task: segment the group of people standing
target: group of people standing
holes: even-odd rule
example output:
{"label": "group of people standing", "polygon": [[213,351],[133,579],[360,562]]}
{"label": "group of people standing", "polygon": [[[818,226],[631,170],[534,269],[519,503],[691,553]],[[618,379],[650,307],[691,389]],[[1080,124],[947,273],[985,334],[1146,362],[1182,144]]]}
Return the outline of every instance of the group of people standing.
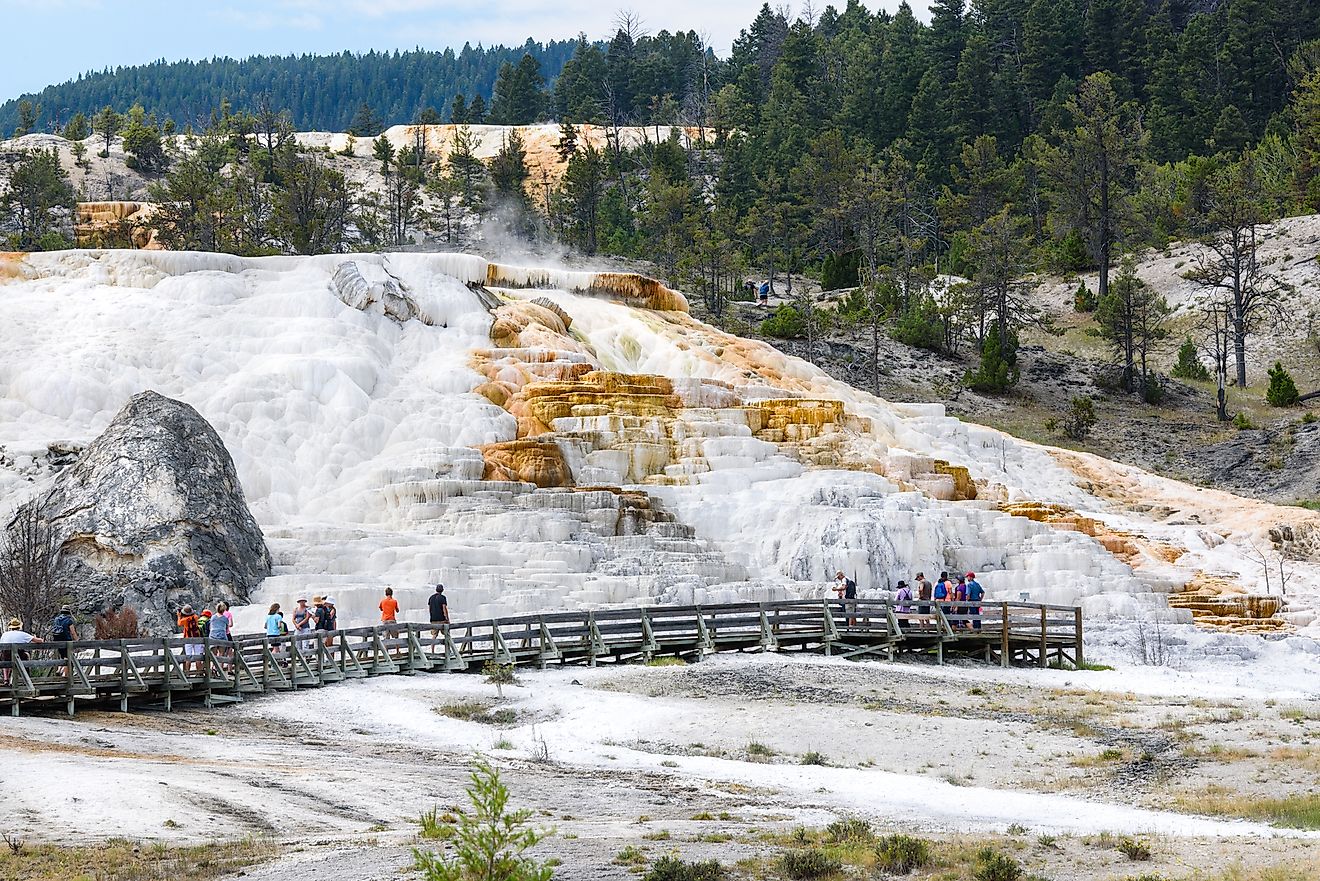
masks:
{"label": "group of people standing", "polygon": [[[974,572],[952,576],[945,570],[934,584],[926,579],[923,572],[918,572],[914,579],[915,588],[903,580],[898,581],[894,599],[896,612],[905,616],[917,614],[918,626],[931,627],[933,605],[938,605],[945,615],[954,616],[955,620],[949,622],[952,629],[981,630],[981,603],[985,595],[984,587],[977,581]],[[843,571],[837,571],[835,590],[849,626],[856,626],[857,588],[855,580],[847,578]],[[905,626],[911,620],[904,618],[899,621],[900,626]]]}

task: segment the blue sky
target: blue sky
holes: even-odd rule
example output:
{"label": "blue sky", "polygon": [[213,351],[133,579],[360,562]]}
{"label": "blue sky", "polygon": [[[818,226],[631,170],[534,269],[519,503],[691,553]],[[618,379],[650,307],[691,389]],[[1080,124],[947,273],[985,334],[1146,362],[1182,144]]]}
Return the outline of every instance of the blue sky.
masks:
{"label": "blue sky", "polygon": [[[695,28],[723,55],[739,30],[753,19],[763,0],[670,0],[627,3],[608,0],[560,0],[550,3],[527,0],[196,0],[0,0],[0,19],[12,37],[0,53],[0,101],[68,79],[89,70],[138,64],[158,59],[202,58],[218,55],[241,57],[254,54],[323,53],[351,50],[461,47],[464,42],[520,44],[529,36],[538,39],[569,38],[584,30],[592,38],[607,37],[620,7],[636,10],[649,32]],[[918,13],[924,15],[924,2],[917,0]],[[893,9],[898,0],[883,3]],[[816,0],[816,10],[826,5]]]}

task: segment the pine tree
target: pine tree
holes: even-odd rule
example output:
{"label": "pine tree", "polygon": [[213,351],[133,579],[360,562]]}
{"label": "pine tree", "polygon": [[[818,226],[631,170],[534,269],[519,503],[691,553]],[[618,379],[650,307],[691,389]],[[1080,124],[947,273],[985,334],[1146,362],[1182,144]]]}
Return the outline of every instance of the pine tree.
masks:
{"label": "pine tree", "polygon": [[41,114],[41,106],[26,99],[18,101],[18,122],[13,131],[13,138],[20,138],[35,131]]}
{"label": "pine tree", "polygon": [[1135,260],[1129,255],[1123,260],[1113,284],[1107,293],[1099,299],[1095,314],[1100,338],[1108,343],[1121,371],[1121,387],[1130,392],[1138,387],[1148,396],[1152,386],[1149,361],[1156,345],[1167,336],[1167,319],[1170,311],[1165,299],[1137,276]]}
{"label": "pine tree", "polygon": [[1266,400],[1272,407],[1283,407],[1295,405],[1299,397],[1299,393],[1294,381],[1289,372],[1282,366],[1281,362],[1276,361],[1275,365],[1268,370],[1269,384],[1266,394]]}
{"label": "pine tree", "polygon": [[122,118],[111,106],[106,105],[97,115],[93,121],[94,130],[104,139],[104,148],[100,154],[103,158],[108,157],[114,137],[119,133],[122,127]]}
{"label": "pine tree", "polygon": [[1209,372],[1200,360],[1197,348],[1189,336],[1183,340],[1177,354],[1177,361],[1170,374],[1177,378],[1199,381],[1207,381],[1211,378]]}
{"label": "pine tree", "polygon": [[472,125],[477,125],[486,124],[488,119],[488,113],[486,101],[482,95],[478,94],[473,97],[468,107],[467,122]]}
{"label": "pine tree", "polygon": [[454,125],[463,125],[469,123],[469,112],[467,102],[465,97],[461,92],[453,97],[450,107],[450,123]]}
{"label": "pine tree", "polygon": [[71,141],[81,141],[90,136],[91,132],[90,123],[87,117],[83,113],[79,112],[73,116],[65,127],[63,134],[64,139]]}
{"label": "pine tree", "polygon": [[382,132],[384,125],[376,111],[368,103],[362,102],[346,130],[349,134],[363,138],[370,137],[374,138]]}
{"label": "pine tree", "polygon": [[50,150],[31,150],[20,153],[9,174],[8,186],[0,202],[16,230],[10,237],[10,250],[51,250],[69,247],[71,243],[64,233],[71,230],[70,218],[75,206],[75,194],[54,148]]}
{"label": "pine tree", "polygon": [[1066,106],[1076,125],[1063,134],[1059,147],[1049,155],[1048,170],[1053,186],[1054,197],[1067,224],[1083,233],[1090,253],[1100,270],[1097,296],[1103,301],[1108,292],[1109,272],[1115,247],[1127,235],[1131,220],[1131,199],[1137,185],[1137,173],[1147,139],[1138,118],[1129,107],[1119,105],[1109,74],[1097,72],[1082,82],[1075,99]]}

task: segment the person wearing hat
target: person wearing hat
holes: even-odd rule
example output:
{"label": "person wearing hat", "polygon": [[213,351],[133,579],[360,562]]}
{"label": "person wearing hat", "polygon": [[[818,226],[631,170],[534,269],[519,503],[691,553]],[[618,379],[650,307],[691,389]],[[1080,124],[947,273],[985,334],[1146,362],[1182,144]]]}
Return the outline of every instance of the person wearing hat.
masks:
{"label": "person wearing hat", "polygon": [[445,597],[443,584],[436,584],[434,594],[428,599],[429,617],[432,628],[432,640],[436,640],[440,631],[447,629],[450,622],[447,597]]}
{"label": "person wearing hat", "polygon": [[[333,633],[337,629],[337,612],[334,599],[328,596],[321,599],[317,614],[317,630]],[[327,647],[333,646],[334,636],[328,636],[325,641]]]}
{"label": "person wearing hat", "polygon": [[[0,635],[0,646],[13,646],[44,642],[45,641],[23,630],[21,620],[16,617],[10,620],[6,631]],[[28,652],[15,648],[7,648],[0,651],[0,663],[14,660],[25,661],[29,659]],[[11,665],[7,664],[0,671],[2,675],[1,681],[7,684],[11,676]]]}
{"label": "person wearing hat", "polygon": [[[186,640],[200,640],[202,636],[201,622],[190,604],[185,604],[178,615],[177,622],[182,637]],[[201,665],[199,660],[204,648],[203,643],[198,642],[185,642],[184,649],[185,661],[185,675],[190,671],[199,671]]]}
{"label": "person wearing hat", "polygon": [[[911,603],[914,598],[913,593],[906,581],[900,580],[897,584],[895,599],[896,606],[895,610],[900,615],[909,615],[912,611]],[[898,621],[900,628],[904,626],[905,622],[909,619],[899,617]]]}
{"label": "person wearing hat", "polygon": [[968,571],[966,575],[966,599],[976,605],[968,606],[968,612],[973,616],[972,627],[976,630],[980,630],[982,626],[982,608],[980,604],[985,595],[985,589],[976,579],[974,572]]}

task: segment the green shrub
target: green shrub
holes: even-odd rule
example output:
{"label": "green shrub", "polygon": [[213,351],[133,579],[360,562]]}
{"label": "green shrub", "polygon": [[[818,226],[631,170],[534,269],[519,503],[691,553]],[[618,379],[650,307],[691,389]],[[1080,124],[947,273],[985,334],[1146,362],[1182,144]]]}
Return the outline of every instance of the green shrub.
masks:
{"label": "green shrub", "polygon": [[1018,862],[1010,856],[994,848],[987,847],[978,852],[976,860],[976,868],[974,874],[975,881],[1021,881],[1024,876],[1023,870]]}
{"label": "green shrub", "polygon": [[840,871],[842,867],[841,862],[820,849],[815,847],[784,852],[781,858],[781,863],[784,873],[794,881],[810,881],[830,876]]}
{"label": "green shrub", "polygon": [[1152,851],[1149,843],[1134,838],[1124,836],[1118,843],[1116,849],[1132,861],[1149,861],[1152,857]]}
{"label": "green shrub", "polygon": [[826,827],[825,832],[832,843],[867,843],[873,841],[875,836],[870,823],[862,818],[847,818],[834,821]]}
{"label": "green shrub", "polygon": [[1157,405],[1163,401],[1165,397],[1165,383],[1160,379],[1158,375],[1151,373],[1146,376],[1142,388],[1142,396],[1145,403],[1153,405]]}
{"label": "green shrub", "polygon": [[612,862],[618,865],[642,865],[647,862],[647,858],[644,852],[634,845],[627,845],[620,851],[616,855]]}
{"label": "green shrub", "polygon": [[672,856],[663,856],[654,862],[643,881],[721,881],[726,873],[724,868],[717,860],[686,862]]}
{"label": "green shrub", "polygon": [[877,869],[893,874],[906,874],[929,865],[931,859],[931,849],[928,841],[903,834],[892,834],[880,839],[876,847]]}
{"label": "green shrub", "polygon": [[478,877],[491,864],[500,866],[500,877],[506,881],[552,881],[553,867],[526,856],[525,852],[550,834],[530,825],[531,812],[525,809],[508,810],[509,793],[496,769],[480,758],[475,764],[467,791],[470,806],[458,814],[453,825],[438,832],[451,846],[442,854],[413,849],[414,867],[425,881],[448,881],[452,879]]}
{"label": "green shrub", "polygon": [[1177,362],[1171,371],[1171,375],[1177,378],[1200,381],[1208,381],[1211,375],[1199,359],[1196,347],[1190,338],[1185,338],[1177,353]]}
{"label": "green shrub", "polygon": [[826,255],[822,262],[821,273],[821,288],[826,291],[855,287],[859,284],[859,273],[860,251],[855,250],[839,255]]}
{"label": "green shrub", "polygon": [[1092,262],[1080,231],[1073,229],[1053,248],[1053,262],[1057,271],[1063,273],[1080,271],[1092,267]]}
{"label": "green shrub", "polygon": [[1081,313],[1091,313],[1095,311],[1098,305],[1098,300],[1096,294],[1089,289],[1084,281],[1080,281],[1077,289],[1074,294],[1074,311]]}
{"label": "green shrub", "polygon": [[1304,424],[1312,424],[1317,422],[1317,416],[1312,412],[1309,411],[1302,416],[1300,421]]}
{"label": "green shrub", "polygon": [[824,766],[828,765],[826,758],[820,753],[816,751],[810,751],[802,755],[799,764],[804,765]]}
{"label": "green shrub", "polygon": [[944,347],[944,330],[937,306],[932,298],[927,295],[912,299],[892,329],[891,336],[897,341],[909,346],[935,351],[942,351]]}
{"label": "green shrub", "polygon": [[1016,359],[1019,342],[1016,333],[1010,329],[1007,333],[1007,344],[1001,348],[998,324],[993,324],[983,343],[979,367],[975,373],[969,373],[963,383],[976,391],[993,393],[1005,391],[1018,381],[1020,374]]}
{"label": "green shrub", "polygon": [[1254,430],[1256,426],[1245,413],[1240,411],[1232,418],[1232,423],[1237,430]]}
{"label": "green shrub", "polygon": [[766,336],[784,339],[791,339],[806,336],[806,322],[800,312],[792,305],[786,303],[779,306],[773,313],[761,323],[761,333]]}
{"label": "green shrub", "polygon": [[746,752],[751,756],[769,757],[775,755],[776,751],[772,748],[760,742],[753,741],[748,743],[746,747]]}
{"label": "green shrub", "polygon": [[1061,427],[1065,435],[1075,440],[1083,441],[1088,437],[1098,418],[1095,412],[1092,399],[1088,396],[1073,397],[1062,418]]}
{"label": "green shrub", "polygon": [[1266,400],[1271,406],[1280,407],[1296,405],[1299,395],[1298,390],[1292,377],[1278,360],[1273,367],[1269,371],[1269,384],[1266,394]]}

